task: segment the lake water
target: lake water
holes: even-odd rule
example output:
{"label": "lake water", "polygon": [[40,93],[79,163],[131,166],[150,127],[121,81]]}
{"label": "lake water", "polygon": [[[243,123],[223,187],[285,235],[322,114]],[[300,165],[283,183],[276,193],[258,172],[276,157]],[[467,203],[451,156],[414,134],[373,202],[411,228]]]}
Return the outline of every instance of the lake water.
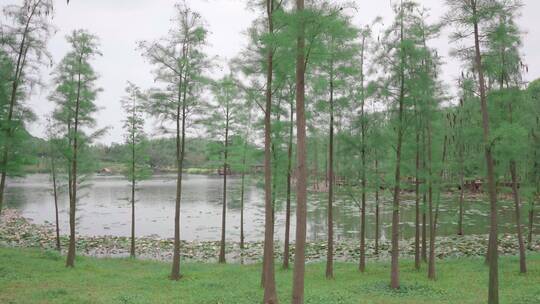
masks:
{"label": "lake water", "polygon": [[[80,191],[83,195],[78,203],[77,220],[77,233],[84,235],[105,235],[130,236],[131,207],[127,199],[130,194],[130,188],[126,180],[120,176],[94,176],[88,183],[88,187]],[[220,234],[222,204],[222,176],[195,175],[185,174],[183,184],[183,195],[181,205],[181,238],[185,240],[199,240],[204,241],[219,240]],[[136,236],[146,236],[155,235],[165,238],[173,237],[174,221],[175,175],[160,175],[138,184],[136,208]],[[32,219],[34,223],[54,222],[54,203],[49,175],[36,174],[22,178],[8,180],[6,196],[6,207],[20,210],[25,217]],[[263,189],[257,186],[257,181],[250,180],[246,187],[245,198],[245,227],[246,241],[261,241],[264,236],[264,212]],[[360,224],[358,207],[348,198],[337,195],[334,213],[336,239],[349,238],[357,238]],[[327,202],[324,194],[311,194],[308,203],[308,241],[325,240],[327,227],[326,216]],[[240,178],[232,176],[228,178],[227,239],[237,241],[239,237],[240,225],[240,204],[239,200]],[[487,234],[487,222],[488,204],[482,200],[466,201],[465,208],[464,228],[466,234]],[[439,235],[455,234],[457,227],[457,215],[458,209],[457,198],[447,198],[441,201]],[[414,238],[414,200],[404,200],[401,204],[401,238]],[[501,202],[499,217],[501,232],[514,232],[514,211],[512,202]],[[381,238],[390,238],[391,210],[391,200],[387,199],[382,202],[380,209],[381,226],[380,231]],[[284,199],[278,199],[276,203],[276,239],[283,240],[285,204]],[[63,193],[59,202],[61,233],[68,234],[68,203],[67,194]],[[367,236],[372,239],[375,234],[374,203],[371,199],[367,204]],[[293,200],[291,239],[294,239],[294,227],[295,221]],[[540,223],[540,212],[536,212],[536,223]],[[522,220],[527,220],[525,203]]]}

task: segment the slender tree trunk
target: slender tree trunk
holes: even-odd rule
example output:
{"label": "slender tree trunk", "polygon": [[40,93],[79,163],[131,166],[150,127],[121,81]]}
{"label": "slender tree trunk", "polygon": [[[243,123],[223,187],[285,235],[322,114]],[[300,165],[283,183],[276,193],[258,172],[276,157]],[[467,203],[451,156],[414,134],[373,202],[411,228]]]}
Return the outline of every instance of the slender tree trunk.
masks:
{"label": "slender tree trunk", "polygon": [[[534,221],[534,207],[535,203],[533,197],[530,201],[529,217],[529,221],[528,242],[528,247],[531,251],[532,249],[532,239],[534,227],[533,223]],[[536,198],[540,197],[540,184],[537,180],[537,185]]]}
{"label": "slender tree trunk", "polygon": [[[534,164],[535,171],[536,191],[536,195],[530,201],[529,215],[528,244],[528,248],[532,250],[532,240],[534,225],[533,226],[534,218],[534,214],[535,198],[540,198],[540,176],[538,176],[540,173],[540,164],[538,161],[537,149],[535,149],[534,154],[535,163]],[[540,127],[540,117],[536,117],[536,124],[537,128]],[[533,132],[533,136],[535,136],[534,131]]]}
{"label": "slender tree trunk", "polygon": [[304,0],[296,0],[296,10],[299,20],[299,28],[297,40],[296,79],[296,111],[297,115],[296,119],[297,133],[297,188],[296,225],[296,242],[293,279],[292,304],[300,304],[304,303],[304,285],[305,263],[306,222],[307,208],[306,204],[307,198],[307,181],[306,158],[307,153],[306,146],[306,121],[304,109],[305,89],[305,67],[306,63],[305,58],[305,26],[303,18],[304,8]]}
{"label": "slender tree trunk", "polygon": [[[264,303],[269,304],[278,303],[275,283],[274,262],[273,214],[272,193],[271,150],[271,122],[272,100],[273,57],[274,53],[273,47],[268,46],[267,63],[266,98],[264,126],[265,124],[265,139],[264,162],[265,172],[264,176],[265,182],[265,231],[263,265],[264,287]],[[269,30],[268,28],[269,35],[273,35],[273,22],[274,0],[266,0]]]}
{"label": "slender tree trunk", "polygon": [[476,0],[471,0],[474,26],[475,58],[476,70],[478,74],[481,106],[483,134],[483,141],[485,153],[487,172],[488,189],[490,204],[490,241],[488,246],[489,258],[489,281],[488,304],[499,304],[498,281],[498,242],[497,238],[498,234],[497,219],[497,196],[496,191],[494,163],[492,155],[490,137],[489,116],[487,104],[485,81],[483,72],[482,57],[480,49],[480,36],[478,23],[477,19],[478,15],[476,4]]}
{"label": "slender tree trunk", "polygon": [[433,179],[432,146],[432,136],[431,123],[429,120],[427,123],[427,148],[428,182],[428,206],[429,228],[430,233],[429,238],[429,245],[428,268],[428,278],[431,280],[435,280],[435,269],[434,254],[435,250],[434,237],[433,233],[435,224],[434,225],[433,202]]}
{"label": "slender tree trunk", "polygon": [[366,122],[365,105],[364,82],[364,62],[365,36],[363,36],[361,45],[360,74],[361,105],[361,158],[362,169],[361,176],[361,181],[362,193],[361,197],[360,232],[360,251],[359,272],[365,272],[366,265],[365,250],[366,224],[366,187],[367,183],[366,178],[366,172],[367,168],[366,163],[366,128],[367,130]]}
{"label": "slender tree trunk", "polygon": [[432,202],[433,200],[432,163],[431,158],[431,139],[432,135],[431,128],[431,122],[428,122],[428,151],[429,173],[429,211],[430,228],[429,235],[429,249],[428,272],[428,277],[431,281],[436,279],[435,266],[435,238],[437,235],[437,224],[439,216],[439,205],[441,194],[441,187],[444,171],[444,167],[446,160],[446,151],[448,142],[448,138],[445,134],[444,139],[443,148],[442,163],[441,170],[439,174],[439,181],[438,188],[437,201],[435,209],[435,214],[436,215],[432,216],[433,204]]}
{"label": "slender tree trunk", "polygon": [[362,187],[361,204],[361,211],[360,218],[361,222],[360,229],[360,251],[359,272],[365,272],[366,266],[366,245],[365,247],[366,237],[366,176],[365,172],[366,168],[365,159],[365,150],[363,147],[362,156],[362,163],[363,163],[361,187]]}
{"label": "slender tree trunk", "polygon": [[[394,183],[393,199],[392,224],[391,247],[391,283],[390,285],[392,289],[397,289],[400,287],[399,278],[399,212],[400,196],[401,166],[401,154],[403,137],[403,133],[405,86],[405,73],[404,68],[405,60],[403,50],[401,50],[400,75],[400,90],[398,101],[398,122],[396,156],[396,163]],[[404,41],[404,33],[403,16],[404,12],[402,5],[401,10],[400,41]]]}
{"label": "slender tree trunk", "polygon": [[460,170],[460,188],[459,209],[458,230],[458,235],[463,235],[463,227],[464,207],[464,186],[465,188],[464,181],[464,174],[463,170]]}
{"label": "slender tree trunk", "polygon": [[[421,246],[421,255],[422,261],[427,263],[428,260],[427,255],[427,240],[428,236],[427,231],[427,209],[428,211],[427,194],[424,190],[422,197],[422,224],[421,239],[422,237]],[[427,168],[427,163],[426,156],[427,152],[426,137],[425,127],[422,132],[422,149],[423,153],[422,162],[422,170],[425,172]]]}
{"label": "slender tree trunk", "polygon": [[313,137],[312,141],[314,146],[314,150],[313,163],[314,164],[313,171],[314,176],[313,180],[314,184],[314,188],[315,190],[319,190],[319,168],[318,144],[318,139],[316,135],[314,133]]}
{"label": "slender tree trunk", "polygon": [[334,183],[334,112],[334,102],[333,97],[334,93],[333,74],[333,63],[331,63],[330,82],[330,116],[328,154],[327,178],[328,182],[328,205],[327,216],[328,214],[327,223],[328,227],[327,240],[327,250],[326,273],[326,279],[333,279],[333,242],[333,205]]}
{"label": "slender tree trunk", "polygon": [[[379,220],[379,207],[380,209],[379,189],[380,185],[377,181],[377,183],[375,191],[375,246],[374,250],[376,256],[379,254],[379,225],[380,227]],[[378,171],[378,159],[376,159],[375,162],[375,173],[377,180],[378,181],[379,180]]]}
{"label": "slender tree trunk", "polygon": [[80,54],[78,62],[78,69],[79,67],[77,86],[76,104],[74,120],[74,130],[72,136],[73,140],[71,167],[71,182],[70,187],[71,189],[70,206],[69,210],[70,216],[69,215],[70,232],[69,244],[66,262],[66,267],[74,267],[75,256],[76,252],[76,239],[75,232],[77,192],[77,170],[78,138],[79,117],[80,103],[80,99],[82,80],[81,80],[82,54]]}
{"label": "slender tree trunk", "polygon": [[245,181],[246,161],[247,139],[246,140],[246,144],[245,142],[244,147],[242,165],[242,169],[243,167],[241,178],[241,185],[240,206],[240,249],[243,250],[244,248],[244,239],[245,241],[244,232],[244,207],[245,185]]}
{"label": "slender tree trunk", "polygon": [[131,258],[135,258],[136,254],[135,253],[135,247],[136,249],[135,242],[135,181],[133,178],[131,186],[131,207],[132,211],[131,216],[131,239],[130,254]]}
{"label": "slender tree trunk", "polygon": [[[186,113],[186,99],[188,82],[187,84],[187,72],[186,70],[183,87],[181,80],[179,83],[179,91],[176,122],[176,154],[177,178],[175,208],[175,217],[173,255],[173,260],[170,279],[175,281],[179,280],[182,276],[180,272],[180,209],[182,189],[182,178],[183,164],[185,152],[185,135]],[[184,59],[188,51],[184,46]],[[180,79],[182,79],[182,75],[180,75]]]}
{"label": "slender tree trunk", "polygon": [[515,211],[516,225],[516,229],[519,247],[520,267],[520,273],[527,273],[526,260],[525,245],[523,237],[522,227],[521,222],[521,209],[520,205],[521,203],[519,194],[517,173],[516,166],[516,161],[511,161],[510,165],[510,169],[512,181],[512,190],[514,199]]}
{"label": "slender tree trunk", "polygon": [[51,157],[51,167],[52,175],[53,189],[53,193],[55,209],[55,217],[56,247],[57,251],[61,251],[60,237],[59,228],[59,223],[58,202],[57,184],[56,175],[56,167],[54,158],[54,154]]}
{"label": "slender tree trunk", "polygon": [[[6,169],[8,157],[7,159],[7,151],[5,151],[4,154],[2,161],[2,165],[1,170],[2,170],[0,180],[0,216],[2,211],[3,206],[3,202],[5,187],[7,171]],[[4,147],[5,150],[9,149],[7,148],[9,147]]]}
{"label": "slender tree trunk", "polygon": [[227,176],[228,170],[227,172],[228,166],[228,143],[229,121],[229,109],[227,105],[226,116],[225,136],[224,153],[224,161],[223,168],[224,172],[223,177],[223,191],[222,214],[222,219],[221,238],[219,258],[219,263],[226,263],[225,254],[225,245],[226,223],[226,212]]}
{"label": "slender tree trunk", "polygon": [[416,149],[415,172],[415,269],[418,270],[420,269],[421,260],[420,253],[420,188],[419,170],[420,164],[420,132],[421,131],[417,130],[416,139]]}
{"label": "slender tree trunk", "polygon": [[426,193],[423,193],[423,197],[422,202],[423,200],[422,215],[422,228],[421,257],[423,262],[427,262],[427,217],[426,213],[427,207],[427,197]]}
{"label": "slender tree trunk", "polygon": [[288,156],[287,171],[287,179],[286,202],[286,208],[285,231],[284,251],[283,258],[283,269],[289,269],[290,251],[290,237],[291,203],[291,185],[292,163],[293,128],[294,120],[294,104],[292,101],[290,104],[290,115],[289,136],[288,151],[287,158]]}
{"label": "slender tree trunk", "polygon": [[459,206],[458,229],[458,235],[463,235],[463,228],[464,206],[464,186],[465,188],[464,181],[464,147],[462,129],[463,131],[463,112],[462,114],[464,103],[463,98],[460,102],[460,107],[459,132],[459,146],[458,148],[460,167],[459,173],[460,177],[460,189]]}
{"label": "slender tree trunk", "polygon": [[[135,136],[135,129],[132,125],[131,140],[132,155],[131,170],[132,175],[131,178],[131,207],[132,211],[131,218],[131,241],[130,256],[135,259],[135,190],[136,186],[135,167],[136,167],[135,160],[136,162],[135,155],[135,143],[136,145]],[[135,105],[133,105],[133,119],[135,116]]]}
{"label": "slender tree trunk", "polygon": [[[245,242],[244,227],[244,208],[245,186],[245,177],[247,168],[246,167],[247,157],[248,141],[250,136],[251,120],[251,109],[248,116],[248,127],[245,134],[242,161],[242,166],[241,189],[241,196],[240,203],[241,207],[240,222],[240,248],[242,252],[245,247],[244,240]],[[242,254],[243,256],[243,251]]]}

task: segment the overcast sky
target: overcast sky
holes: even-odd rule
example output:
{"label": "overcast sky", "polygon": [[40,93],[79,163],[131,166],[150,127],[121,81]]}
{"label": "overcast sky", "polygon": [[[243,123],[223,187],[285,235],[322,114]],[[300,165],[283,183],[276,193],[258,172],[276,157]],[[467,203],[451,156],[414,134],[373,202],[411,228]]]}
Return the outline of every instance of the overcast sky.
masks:
{"label": "overcast sky", "polygon": [[[94,65],[100,76],[98,84],[104,91],[99,95],[97,103],[101,110],[96,116],[100,127],[110,126],[110,131],[100,141],[104,143],[118,142],[122,141],[122,114],[120,103],[128,80],[146,89],[153,85],[152,67],[143,59],[136,47],[136,42],[142,40],[155,40],[167,34],[173,15],[174,0],[72,0],[68,7],[65,0],[55,0],[55,12],[53,22],[58,30],[48,45],[56,64],[69,49],[64,37],[71,31],[81,28],[86,29],[100,38],[102,56],[94,61]],[[189,6],[203,15],[208,25],[210,31],[208,53],[212,56],[219,56],[222,64],[236,55],[247,43],[245,32],[257,13],[246,7],[246,0],[187,0]],[[529,67],[529,73],[524,75],[526,80],[532,80],[540,77],[540,23],[539,18],[540,0],[524,0],[525,5],[519,23],[525,32],[523,52],[525,62]],[[369,23],[378,15],[389,21],[392,14],[389,0],[356,0],[359,9],[356,13],[355,24],[359,26]],[[438,47],[440,56],[445,56],[444,79],[450,81],[458,75],[460,63],[447,57],[450,49],[446,32],[441,38],[431,42],[431,46]],[[50,70],[44,69],[43,80],[49,85],[44,89],[34,93],[30,102],[40,118],[51,112],[53,106],[47,99],[50,86]],[[431,10],[431,21],[437,20],[445,13],[444,0],[420,0],[419,2]],[[30,127],[31,133],[37,136],[43,136],[43,119]],[[1,5],[22,1],[10,0],[0,0]],[[153,132],[149,123],[149,133]]]}

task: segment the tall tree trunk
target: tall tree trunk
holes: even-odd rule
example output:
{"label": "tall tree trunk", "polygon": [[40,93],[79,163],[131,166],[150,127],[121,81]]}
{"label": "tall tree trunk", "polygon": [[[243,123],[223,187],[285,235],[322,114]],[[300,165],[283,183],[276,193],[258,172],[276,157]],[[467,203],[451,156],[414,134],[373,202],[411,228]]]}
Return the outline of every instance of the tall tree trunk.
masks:
{"label": "tall tree trunk", "polygon": [[361,182],[362,192],[361,196],[360,233],[360,251],[359,272],[365,272],[366,265],[365,250],[366,224],[366,187],[367,183],[366,178],[366,169],[367,171],[366,160],[366,121],[367,117],[365,113],[365,105],[364,82],[364,62],[365,36],[363,36],[361,46],[360,72],[361,106],[361,159],[362,170],[361,175]]}
{"label": "tall tree trunk", "polygon": [[287,168],[287,178],[286,201],[286,209],[285,230],[283,262],[283,269],[289,269],[290,251],[290,234],[291,200],[291,186],[292,163],[293,135],[294,113],[294,104],[291,100],[290,105],[290,114],[289,137],[288,150],[287,155],[288,159]]}
{"label": "tall tree trunk", "polygon": [[464,105],[464,101],[462,98],[460,101],[460,108],[459,131],[459,138],[458,149],[459,159],[460,165],[459,163],[460,187],[459,207],[458,228],[458,235],[463,235],[463,228],[464,206],[464,186],[465,188],[464,181],[464,157],[463,128],[463,113],[462,113]]}
{"label": "tall tree trunk", "polygon": [[529,223],[528,240],[528,247],[531,251],[532,249],[532,239],[534,227],[534,215],[535,197],[538,198],[540,197],[540,182],[537,181],[537,183],[536,196],[531,199],[530,202],[529,217],[528,221],[529,219],[528,225]]}
{"label": "tall tree trunk", "polygon": [[[248,115],[248,127],[246,131],[244,139],[245,139],[243,148],[242,165],[241,189],[241,196],[240,203],[241,207],[240,222],[240,249],[243,250],[245,246],[244,241],[245,241],[244,228],[244,209],[245,187],[245,178],[247,167],[246,169],[247,155],[248,143],[250,135],[251,121],[251,108]],[[242,253],[242,258],[243,256],[243,251]]]}
{"label": "tall tree trunk", "polygon": [[312,141],[314,146],[314,150],[313,163],[314,163],[313,170],[313,174],[314,176],[313,181],[314,185],[313,189],[318,190],[319,190],[319,168],[318,143],[318,139],[316,135],[316,130],[314,130],[313,138]]}
{"label": "tall tree trunk", "polygon": [[223,172],[224,170],[223,179],[223,187],[222,218],[221,238],[219,258],[219,263],[226,263],[225,254],[225,245],[226,223],[226,198],[227,190],[228,156],[228,143],[229,121],[229,108],[227,105],[226,114],[225,139],[224,149],[224,157]]}
{"label": "tall tree trunk", "polygon": [[296,229],[296,242],[293,279],[292,304],[300,304],[304,303],[304,285],[305,263],[306,222],[307,210],[306,202],[307,200],[307,181],[306,158],[307,153],[306,146],[306,131],[305,104],[305,68],[306,64],[305,59],[305,41],[304,6],[304,0],[296,0],[296,12],[299,19],[299,28],[297,40],[296,75],[296,111],[297,115],[296,119],[297,133],[297,184]]}
{"label": "tall tree trunk", "polygon": [[[273,57],[274,51],[272,47],[268,45],[267,64],[266,95],[265,114],[264,124],[265,126],[265,139],[264,162],[265,172],[264,176],[265,182],[265,228],[264,249],[263,264],[264,286],[264,303],[267,304],[279,303],[276,292],[274,266],[273,212],[272,195],[271,148],[271,122],[272,100]],[[273,36],[273,24],[274,0],[267,0],[268,33]]]}
{"label": "tall tree trunk", "polygon": [[[180,75],[178,103],[177,105],[176,128],[176,154],[177,176],[175,210],[174,242],[173,247],[173,260],[170,279],[175,281],[179,280],[182,276],[180,272],[180,209],[182,190],[182,178],[183,164],[185,152],[185,136],[186,114],[186,99],[188,82],[187,81],[187,70],[185,74],[183,86],[182,85],[182,75]],[[183,50],[184,54],[184,59],[187,55],[187,50],[185,45]]]}
{"label": "tall tree trunk", "polygon": [[463,170],[460,170],[460,187],[459,208],[458,229],[458,235],[460,235],[460,236],[464,234],[463,229],[464,206],[464,186],[465,188],[464,181],[464,174]]}
{"label": "tall tree trunk", "polygon": [[527,273],[526,260],[525,245],[523,237],[522,227],[521,222],[521,215],[520,198],[519,194],[517,173],[516,166],[516,161],[511,161],[510,165],[510,169],[512,181],[512,189],[514,200],[515,209],[516,229],[519,247],[520,273]]}
{"label": "tall tree trunk", "polygon": [[245,185],[245,181],[246,161],[247,139],[246,137],[246,141],[244,144],[244,148],[242,160],[242,166],[241,185],[240,206],[240,249],[243,250],[245,245],[244,244],[245,237],[244,234],[244,207]]}
{"label": "tall tree trunk", "polygon": [[380,227],[379,220],[379,210],[380,206],[379,192],[380,186],[378,182],[379,178],[378,171],[378,159],[376,159],[375,162],[375,173],[377,181],[375,192],[375,247],[374,249],[375,255],[379,255],[379,225]]}
{"label": "tall tree trunk", "polygon": [[[439,213],[440,193],[442,190],[442,181],[443,177],[447,151],[448,138],[445,134],[443,146],[442,163],[441,169],[439,174],[438,193],[436,206],[434,215],[433,220],[431,220],[432,198],[432,182],[430,181],[430,222],[433,222],[430,226],[430,246],[428,266],[428,278],[432,280],[436,280],[435,257],[435,242],[437,229],[438,217]],[[428,141],[430,142],[429,153],[428,155],[430,164],[429,167],[430,180],[431,180],[432,167],[431,162],[431,130],[429,130]],[[431,128],[431,123],[428,123],[428,127]]]}
{"label": "tall tree trunk", "polygon": [[[528,225],[529,223],[528,236],[528,248],[532,250],[532,239],[534,226],[533,221],[534,223],[534,215],[535,197],[536,199],[540,198],[540,164],[538,160],[537,149],[535,149],[534,154],[535,163],[534,161],[535,174],[536,190],[536,194],[530,201],[529,216],[529,220]],[[540,126],[540,117],[536,116],[536,125],[538,129]],[[535,137],[534,130],[533,132],[533,137]]]}
{"label": "tall tree trunk", "polygon": [[82,58],[82,53],[79,57],[78,64],[79,71],[78,72],[77,90],[73,131],[72,138],[73,145],[72,149],[71,170],[71,182],[70,186],[71,190],[69,213],[70,234],[68,250],[66,262],[66,267],[74,267],[75,256],[76,252],[76,238],[75,234],[76,216],[77,188],[77,169],[78,139],[79,116],[80,104],[80,100],[82,80],[81,81]]}
{"label": "tall tree trunk", "polygon": [[135,185],[136,187],[134,178],[132,181],[131,188],[131,212],[131,237],[130,256],[131,258],[135,258],[136,254],[135,253],[135,247],[136,249],[135,242]]}
{"label": "tall tree trunk", "polygon": [[434,237],[433,233],[435,224],[434,225],[433,202],[433,173],[432,150],[432,138],[431,121],[427,121],[427,153],[428,185],[428,206],[429,228],[429,245],[428,268],[428,278],[434,281],[435,277],[435,273],[434,254],[435,250]]}
{"label": "tall tree trunk", "polygon": [[[2,169],[0,180],[0,216],[2,211],[3,205],[3,201],[5,188],[6,178],[7,172],[5,168],[6,168],[7,164],[7,154],[2,160]],[[7,147],[4,148],[7,149]],[[8,153],[3,153],[6,154]]]}
{"label": "tall tree trunk", "polygon": [[[421,246],[421,255],[422,261],[427,263],[428,259],[427,258],[427,240],[428,236],[427,231],[427,211],[428,207],[427,200],[427,194],[424,190],[422,197],[422,228],[421,239],[422,237]],[[422,134],[422,149],[424,156],[422,159],[422,170],[426,171],[427,167],[427,163],[426,156],[427,152],[426,137],[426,133],[424,128]]]}
{"label": "tall tree trunk", "polygon": [[[517,170],[516,168],[517,166],[516,161],[512,159],[510,162],[510,171],[512,183],[512,192],[514,199],[515,213],[516,227],[516,231],[518,240],[520,263],[520,273],[523,274],[527,272],[525,247],[521,222],[521,201],[520,199]],[[509,103],[509,119],[511,125],[513,122],[512,103]],[[504,88],[504,71],[502,72],[500,84],[501,90]],[[502,62],[504,67],[504,50],[502,53],[503,57],[503,61]]]}
{"label": "tall tree trunk", "polygon": [[428,238],[427,231],[427,217],[426,213],[427,207],[427,197],[426,193],[423,193],[423,197],[422,202],[423,202],[422,206],[422,228],[421,257],[423,262],[427,262],[427,236]]}
{"label": "tall tree trunk", "polygon": [[[405,60],[403,50],[401,50],[400,75],[400,85],[398,103],[398,124],[397,137],[396,160],[395,176],[394,181],[392,221],[391,248],[391,283],[390,285],[392,289],[397,289],[400,287],[399,280],[399,208],[400,200],[401,158],[403,135],[404,109],[405,87],[405,73],[404,68]],[[404,10],[402,5],[401,10],[400,41],[404,41],[404,31],[403,18]]]}
{"label": "tall tree trunk", "polygon": [[60,237],[59,226],[59,222],[58,201],[57,184],[56,171],[56,167],[54,157],[52,154],[51,159],[51,169],[52,173],[53,191],[55,210],[55,217],[56,247],[57,251],[61,251]]}
{"label": "tall tree trunk", "polygon": [[328,154],[327,178],[328,182],[328,199],[327,216],[328,214],[327,223],[328,227],[327,238],[327,250],[326,273],[326,279],[333,279],[333,242],[333,205],[334,183],[334,112],[334,102],[333,98],[334,94],[333,73],[333,63],[331,63],[330,82],[330,116]]}
{"label": "tall tree trunk", "polygon": [[476,4],[476,0],[471,0],[474,31],[475,53],[475,58],[476,70],[478,74],[481,106],[483,134],[483,142],[484,146],[487,171],[488,190],[490,203],[490,239],[488,247],[489,257],[489,281],[488,304],[499,304],[498,281],[498,242],[497,238],[498,234],[497,219],[497,199],[495,179],[494,164],[491,147],[490,137],[489,116],[487,104],[485,81],[483,71],[482,57],[480,47],[480,36],[478,22],[478,14]]}
{"label": "tall tree trunk", "polygon": [[[131,180],[131,207],[132,211],[131,218],[131,241],[130,256],[135,259],[135,192],[136,184],[135,169],[136,171],[135,146],[136,142],[135,137],[135,129],[132,125],[131,140],[132,156],[131,167],[131,175],[132,173]],[[135,118],[135,110],[136,108],[134,103],[133,108],[133,118]],[[135,99],[134,102],[135,104]]]}
{"label": "tall tree trunk", "polygon": [[420,130],[417,130],[416,139],[416,148],[415,171],[415,269],[418,270],[420,269],[421,260],[420,253],[420,188],[419,170],[420,164]]}

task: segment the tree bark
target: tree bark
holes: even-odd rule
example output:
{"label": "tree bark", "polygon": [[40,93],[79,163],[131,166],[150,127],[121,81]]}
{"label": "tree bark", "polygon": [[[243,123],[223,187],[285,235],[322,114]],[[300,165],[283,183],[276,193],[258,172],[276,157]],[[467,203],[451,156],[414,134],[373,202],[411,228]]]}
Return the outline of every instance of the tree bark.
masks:
{"label": "tree bark", "polygon": [[375,163],[375,173],[377,181],[375,192],[375,247],[374,249],[375,255],[379,255],[379,225],[380,227],[379,220],[379,203],[380,205],[379,192],[380,186],[378,182],[379,178],[378,173],[378,161],[376,158]]}
{"label": "tree bark", "polygon": [[464,103],[463,98],[460,102],[460,107],[459,132],[459,145],[458,149],[459,149],[460,173],[460,189],[459,206],[458,229],[458,235],[463,235],[463,228],[464,206],[464,149],[463,136],[462,132],[463,128],[463,109]]}
{"label": "tree bark", "polygon": [[290,231],[291,209],[291,190],[292,160],[293,131],[294,117],[294,104],[291,100],[290,107],[290,115],[289,136],[288,151],[287,155],[288,159],[287,168],[287,178],[286,201],[286,209],[285,230],[283,262],[283,269],[289,269],[290,251]]}
{"label": "tree bark", "polygon": [[[265,175],[264,173],[265,185],[265,230],[264,247],[263,266],[264,288],[264,304],[270,304],[278,303],[275,284],[274,261],[273,216],[272,191],[271,152],[271,122],[272,100],[273,57],[274,51],[272,46],[268,46],[267,63],[266,96],[264,125],[265,125],[264,159]],[[267,0],[268,33],[273,36],[273,24],[274,0]]]}
{"label": "tree bark", "polygon": [[297,133],[297,185],[296,228],[296,242],[293,279],[292,304],[300,304],[304,303],[304,285],[305,263],[306,221],[307,209],[306,203],[307,199],[307,180],[306,157],[307,153],[306,146],[306,121],[304,109],[305,109],[305,68],[306,64],[304,51],[305,47],[305,39],[304,8],[304,0],[296,0],[296,11],[299,24],[299,28],[297,40],[296,75],[296,111],[297,115],[296,119]]}
{"label": "tree bark", "polygon": [[417,130],[416,139],[416,148],[415,171],[415,269],[418,270],[420,269],[421,260],[420,253],[420,192],[420,181],[419,177],[420,157],[420,130]]}
{"label": "tree bark", "polygon": [[[136,126],[132,125],[131,136],[132,156],[131,168],[132,174],[131,179],[131,207],[132,211],[131,218],[131,241],[130,256],[135,259],[135,192],[136,184],[135,169],[136,171],[135,146],[136,142],[135,137],[135,127]],[[135,117],[135,112],[136,108],[134,103],[133,107],[133,111],[132,116],[134,120]],[[135,104],[135,99],[134,102]]]}
{"label": "tree bark", "polygon": [[365,250],[366,224],[366,187],[367,183],[366,178],[366,172],[367,168],[366,163],[366,131],[367,127],[366,122],[365,105],[364,82],[364,62],[365,36],[363,36],[361,46],[360,80],[361,98],[361,145],[361,162],[362,166],[361,179],[362,194],[361,194],[360,235],[360,251],[359,272],[365,272],[366,265]]}
{"label": "tree bark", "polygon": [[222,218],[221,238],[219,258],[219,263],[226,263],[225,252],[225,245],[226,223],[226,208],[227,182],[228,150],[228,144],[229,122],[229,108],[227,104],[226,115],[225,137],[224,152],[224,161],[223,168],[224,172],[223,177],[223,187]]}
{"label": "tree bark", "polygon": [[[424,190],[422,197],[422,228],[421,239],[422,237],[421,246],[421,255],[422,261],[427,263],[428,260],[427,255],[427,240],[428,236],[427,231],[427,208],[428,210],[427,201],[427,194]],[[426,156],[427,152],[426,137],[425,127],[422,132],[422,149],[424,156],[422,159],[422,170],[426,171],[427,167],[427,163]]]}
{"label": "tree bark", "polygon": [[435,279],[435,267],[434,254],[435,250],[434,237],[433,233],[435,224],[434,225],[433,202],[433,179],[432,146],[432,136],[431,123],[429,120],[427,123],[427,155],[428,182],[428,206],[429,228],[430,233],[429,238],[429,245],[428,268],[428,277],[431,281]]}
{"label": "tree bark", "polygon": [[[187,70],[184,76],[180,75],[178,99],[176,118],[176,154],[177,176],[175,210],[174,242],[173,247],[173,260],[170,279],[175,281],[179,280],[182,276],[180,272],[180,209],[182,189],[182,178],[183,164],[185,152],[185,135],[186,113],[186,99],[188,82],[187,84]],[[183,48],[183,55],[185,59],[187,55],[187,49],[185,45]],[[184,82],[182,87],[182,77],[184,77]]]}
{"label": "tree bark", "polygon": [[[535,178],[536,186],[536,194],[530,201],[530,206],[528,215],[529,217],[528,225],[529,223],[528,236],[528,248],[532,250],[532,239],[534,227],[533,223],[534,221],[534,215],[535,197],[536,199],[540,198],[540,176],[537,175],[540,173],[540,164],[538,161],[537,149],[535,149],[534,156],[535,162],[534,166],[536,174]],[[536,117],[536,124],[537,128],[540,127],[540,117]],[[535,135],[533,130],[533,136]]]}
{"label": "tree bark", "polygon": [[423,193],[423,197],[422,202],[423,200],[422,215],[422,228],[421,257],[423,262],[427,262],[427,236],[428,238],[427,231],[427,218],[426,214],[427,206],[427,197],[426,193]]}
{"label": "tree bark", "polygon": [[330,82],[330,116],[328,154],[327,178],[328,182],[328,199],[327,216],[328,214],[327,223],[328,227],[327,238],[327,250],[326,273],[326,279],[333,279],[333,242],[333,204],[334,182],[334,111],[334,102],[333,98],[334,94],[333,73],[333,63],[331,63]]}
{"label": "tree bark", "polygon": [[428,154],[430,182],[429,189],[430,218],[430,245],[428,265],[428,278],[432,280],[436,280],[435,258],[435,243],[439,211],[440,193],[442,190],[441,186],[444,172],[444,168],[446,159],[448,138],[445,134],[444,141],[442,159],[442,164],[441,169],[439,175],[438,192],[438,196],[435,211],[434,217],[432,219],[432,177],[431,146],[431,123],[428,123],[428,139],[429,145],[428,150],[429,150]]}
{"label": "tree bark", "polygon": [[242,166],[241,185],[240,206],[240,249],[243,250],[245,245],[244,244],[245,237],[244,236],[244,207],[245,185],[245,181],[246,161],[247,139],[246,137],[246,141],[244,144],[244,149],[243,153]]}
{"label": "tree bark", "polygon": [[[534,199],[533,197],[530,202],[529,216],[529,220],[528,225],[529,223],[528,240],[528,248],[532,250],[532,239],[534,227],[533,221],[534,223],[534,208],[535,204]],[[536,198],[540,197],[540,184],[537,180],[537,183]]]}
{"label": "tree bark", "polygon": [[61,252],[60,236],[59,227],[59,223],[58,202],[57,184],[56,175],[56,168],[54,159],[54,155],[51,155],[51,167],[52,175],[53,187],[53,191],[55,210],[55,217],[56,247],[57,251]]}
{"label": "tree bark", "polygon": [[515,209],[516,231],[518,240],[519,248],[520,273],[527,273],[526,260],[525,245],[523,237],[522,227],[521,222],[521,206],[520,208],[521,203],[519,194],[517,173],[516,166],[516,162],[511,160],[510,166],[510,170],[512,181],[512,189],[514,200]]}
{"label": "tree bark", "polygon": [[73,151],[71,163],[71,182],[70,186],[71,190],[69,213],[70,234],[68,250],[66,262],[66,267],[74,267],[74,263],[76,251],[75,231],[77,191],[77,169],[78,137],[79,117],[81,88],[82,82],[81,78],[82,58],[82,54],[80,54],[78,62],[78,69],[79,67],[78,76],[77,87],[76,104],[74,120],[73,143],[72,151]]}

